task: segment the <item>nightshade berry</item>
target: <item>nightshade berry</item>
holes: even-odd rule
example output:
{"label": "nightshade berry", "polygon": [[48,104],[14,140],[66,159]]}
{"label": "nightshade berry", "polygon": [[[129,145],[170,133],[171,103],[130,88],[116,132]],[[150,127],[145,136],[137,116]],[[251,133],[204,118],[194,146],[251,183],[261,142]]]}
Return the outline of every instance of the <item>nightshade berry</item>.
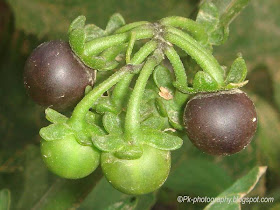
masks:
{"label": "nightshade berry", "polygon": [[45,107],[50,107],[57,110],[65,110],[73,107],[83,98],[85,89],[88,85],[93,86],[95,79],[95,71],[85,66],[72,51],[69,44],[63,41],[51,41],[39,45],[32,53],[26,62],[24,74],[24,84],[30,97],[37,103]]}
{"label": "nightshade berry", "polygon": [[196,147],[209,154],[216,155],[226,155],[233,154],[240,151],[249,144],[253,137],[257,127],[257,117],[255,108],[253,103],[247,95],[239,89],[234,89],[236,90],[213,92],[215,93],[201,93],[189,100],[184,111],[184,123],[187,134],[189,138]]}
{"label": "nightshade berry", "polygon": [[113,153],[102,153],[101,158],[101,166],[104,174],[108,181],[118,190],[124,193],[128,194],[132,194],[136,195],[149,193],[154,191],[163,185],[168,176],[170,170],[171,164],[171,158],[170,151],[166,151],[157,149],[147,145],[143,145],[143,155],[138,159],[130,160],[117,158]]}

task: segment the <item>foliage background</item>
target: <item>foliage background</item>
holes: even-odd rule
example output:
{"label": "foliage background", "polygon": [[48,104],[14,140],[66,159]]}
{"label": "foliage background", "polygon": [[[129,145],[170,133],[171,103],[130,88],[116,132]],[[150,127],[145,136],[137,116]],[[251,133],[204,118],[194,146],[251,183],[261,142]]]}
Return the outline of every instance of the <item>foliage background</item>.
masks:
{"label": "foliage background", "polygon": [[[52,39],[66,39],[67,28],[71,20],[83,13],[87,18],[88,22],[92,22],[101,27],[105,27],[108,18],[115,12],[120,12],[125,18],[126,22],[142,20],[154,21],[169,15],[194,16],[200,2],[196,0],[137,0],[131,1],[93,0],[1,0],[0,5],[0,153],[0,190],[7,187],[11,194],[11,209],[53,209],[54,205],[58,209],[78,208],[83,209],[116,209],[120,203],[136,209],[202,209],[206,204],[177,203],[176,199],[178,195],[203,196],[216,196],[229,187],[233,182],[247,173],[253,166],[264,165],[268,166],[267,172],[249,196],[272,196],[276,199],[270,204],[259,204],[241,205],[245,209],[279,209],[280,203],[280,92],[280,45],[279,41],[280,33],[280,2],[276,0],[252,0],[230,26],[230,35],[228,40],[224,45],[214,48],[214,54],[222,65],[230,66],[235,58],[237,53],[241,52],[247,63],[249,73],[248,78],[250,82],[244,89],[248,91],[256,105],[259,118],[259,128],[253,141],[243,152],[227,157],[212,157],[199,151],[186,140],[182,149],[173,153],[173,162],[171,174],[163,187],[157,192],[142,196],[135,197],[125,195],[113,189],[101,175],[100,169],[85,179],[74,181],[61,179],[50,173],[44,166],[40,157],[38,132],[41,127],[46,125],[43,108],[36,105],[27,97],[23,85],[22,76],[25,60],[32,50],[41,42]],[[234,0],[213,0],[221,7]]]}

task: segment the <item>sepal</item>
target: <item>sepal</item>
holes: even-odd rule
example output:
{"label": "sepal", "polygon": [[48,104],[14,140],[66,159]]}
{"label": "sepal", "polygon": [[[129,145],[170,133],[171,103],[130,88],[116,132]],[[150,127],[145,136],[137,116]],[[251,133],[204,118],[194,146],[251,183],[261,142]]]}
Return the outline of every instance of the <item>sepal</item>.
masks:
{"label": "sepal", "polygon": [[73,135],[73,132],[71,128],[65,123],[55,123],[57,124],[52,124],[46,127],[42,128],[41,128],[39,133],[42,138],[47,141],[61,140],[62,139],[70,135]]}

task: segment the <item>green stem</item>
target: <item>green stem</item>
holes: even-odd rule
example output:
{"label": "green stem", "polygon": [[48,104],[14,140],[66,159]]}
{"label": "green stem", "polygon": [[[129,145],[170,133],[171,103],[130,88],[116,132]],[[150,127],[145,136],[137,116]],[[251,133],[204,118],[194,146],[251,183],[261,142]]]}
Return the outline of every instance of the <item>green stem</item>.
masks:
{"label": "green stem", "polygon": [[135,32],[131,32],[130,37],[129,43],[128,46],[126,53],[126,62],[127,64],[130,63],[130,60],[134,45],[136,40],[135,37],[136,37]]}
{"label": "green stem", "polygon": [[165,54],[169,60],[173,68],[175,74],[176,80],[177,83],[184,87],[187,87],[187,77],[185,69],[181,60],[180,57],[176,51],[173,47],[167,45],[164,52]]}
{"label": "green stem", "polygon": [[[84,50],[84,54],[88,56],[97,55],[106,49],[112,46],[117,45],[124,43],[129,41],[130,36],[130,32],[125,32],[127,33],[116,34],[109,36],[98,38],[93,40],[86,43],[85,44]],[[135,39],[138,40],[143,39],[152,38],[154,34],[154,32],[153,28],[146,26],[140,26],[135,28],[131,30],[135,32]]]}
{"label": "green stem", "polygon": [[[134,75],[128,75],[124,77],[115,87],[112,94],[112,101],[119,110],[121,108],[125,97],[126,97],[128,89],[129,86]],[[130,63],[136,65],[142,63],[157,47],[157,42],[153,40],[148,41],[143,47],[141,47],[139,51],[135,53],[135,54],[131,60]]]}
{"label": "green stem", "polygon": [[140,73],[133,90],[132,92],[128,103],[126,116],[125,121],[125,134],[128,141],[135,140],[132,138],[134,138],[139,130],[140,126],[140,111],[141,101],[147,82],[155,67],[162,61],[163,57],[161,50],[156,50],[153,56],[149,57],[143,67]]}
{"label": "green stem", "polygon": [[70,124],[75,125],[80,124],[81,121],[83,121],[88,111],[92,106],[95,101],[106,91],[109,89],[123,78],[128,74],[133,73],[140,68],[141,68],[140,65],[134,66],[130,65],[126,65],[119,70],[108,78],[108,79],[103,82],[96,87],[90,92],[79,102],[75,108],[69,121]]}
{"label": "green stem", "polygon": [[194,59],[200,65],[203,70],[209,74],[212,78],[216,80],[219,85],[222,86],[224,82],[224,72],[218,62],[213,56],[213,55],[209,53],[198,43],[192,37],[185,33],[179,30],[174,28],[168,27],[167,30],[164,35],[164,38],[168,41],[182,49]]}
{"label": "green stem", "polygon": [[150,23],[147,21],[138,21],[140,22],[135,22],[128,24],[127,24],[124,26],[123,26],[117,30],[116,29],[115,34],[122,33],[129,31],[139,26],[142,26]]}
{"label": "green stem", "polygon": [[192,36],[203,44],[206,44],[208,40],[208,36],[203,26],[198,23],[195,21],[183,17],[177,16],[170,16],[172,17],[167,17],[162,19],[158,22],[163,25],[168,26],[178,27],[189,32]]}
{"label": "green stem", "polygon": [[102,57],[106,60],[111,61],[116,58],[116,56],[123,52],[127,49],[128,45],[127,43],[123,43],[125,44],[116,45],[118,46],[113,46],[107,49],[102,52],[101,57]]}

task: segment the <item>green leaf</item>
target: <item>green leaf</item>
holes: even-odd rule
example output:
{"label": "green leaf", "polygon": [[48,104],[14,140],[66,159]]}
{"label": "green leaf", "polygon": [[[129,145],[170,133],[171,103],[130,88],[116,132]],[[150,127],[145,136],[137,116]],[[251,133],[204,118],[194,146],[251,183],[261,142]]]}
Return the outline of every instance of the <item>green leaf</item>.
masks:
{"label": "green leaf", "polygon": [[227,75],[225,82],[226,84],[233,83],[240,83],[244,81],[247,75],[247,69],[245,61],[242,57],[238,57],[233,63]]}
{"label": "green leaf", "polygon": [[[133,202],[137,201],[136,204],[133,209],[136,210],[150,210],[154,204],[156,200],[155,193],[151,193],[144,195],[137,196],[124,194],[117,190],[107,181],[105,177],[103,177],[97,184],[95,187],[86,198],[79,208],[78,209],[78,210],[82,210],[91,209],[94,205],[94,210],[103,210],[109,208],[107,207],[115,206],[119,203],[123,204],[124,200],[130,200]],[[103,201],[106,196],[106,202]]]}
{"label": "green leaf", "polygon": [[95,106],[95,109],[97,113],[102,113],[100,114],[104,113],[109,112],[117,114],[118,112],[114,105],[111,102],[110,97],[104,96],[106,97],[101,97],[97,102]]}
{"label": "green leaf", "polygon": [[73,30],[78,29],[83,29],[85,25],[86,19],[86,17],[84,16],[78,16],[77,18],[73,20],[69,27],[68,33],[71,33]]}
{"label": "green leaf", "polygon": [[3,189],[1,190],[0,191],[0,209],[3,210],[9,210],[10,208],[11,197],[10,192],[8,189]]}
{"label": "green leaf", "polygon": [[217,82],[207,73],[203,71],[200,71],[195,74],[195,75],[193,83],[193,87],[196,91],[201,92],[215,91],[218,90],[219,86]]}
{"label": "green leaf", "polygon": [[158,88],[164,87],[170,89],[168,90],[172,91],[174,90],[173,83],[173,77],[169,69],[161,65],[160,65],[156,67],[153,73],[153,77],[154,81]]}
{"label": "green leaf", "polygon": [[73,134],[73,132],[71,129],[67,124],[63,123],[59,123],[55,124],[52,124],[46,127],[42,128],[41,128],[39,133],[42,138],[47,141],[59,140],[65,138],[65,137]]}
{"label": "green leaf", "polygon": [[183,128],[182,116],[183,108],[176,103],[175,100],[160,100],[163,102],[167,112],[168,116],[169,122],[175,129],[182,130]]}
{"label": "green leaf", "polygon": [[122,159],[130,160],[137,159],[141,157],[143,153],[143,151],[142,147],[136,144],[127,144],[118,151],[113,154],[117,157],[117,158]]}
{"label": "green leaf", "polygon": [[229,25],[233,20],[240,12],[242,10],[246,7],[250,0],[232,0],[226,1],[222,3],[218,0],[208,1],[205,0],[201,5],[197,17],[196,21],[204,25],[209,37],[209,43],[213,45],[220,45],[224,43],[227,39],[229,34]]}
{"label": "green leaf", "polygon": [[82,53],[83,55],[86,38],[86,35],[84,29],[81,29],[79,28],[74,30],[69,33],[69,43],[72,49],[75,53],[77,55],[80,57],[81,57]]}
{"label": "green leaf", "polygon": [[97,26],[93,24],[87,24],[84,28],[84,29],[86,36],[85,42],[88,42],[99,37],[102,37],[106,35],[104,30],[103,30]]}
{"label": "green leaf", "polygon": [[49,189],[44,193],[39,201],[34,205],[32,209],[37,210],[42,210],[65,209],[72,209],[77,208],[87,195],[95,186],[98,181],[102,178],[102,174],[100,170],[95,170],[95,172],[88,176],[82,179],[74,180],[70,180],[58,178],[52,181],[49,185]]}
{"label": "green leaf", "polygon": [[162,103],[162,99],[156,99],[155,101],[156,107],[159,113],[162,117],[167,117],[168,115],[167,111],[163,102]]}
{"label": "green leaf", "polygon": [[105,30],[107,34],[111,34],[119,28],[125,25],[125,21],[123,17],[118,13],[116,13],[112,15],[109,20]]}
{"label": "green leaf", "polygon": [[[241,199],[249,193],[255,186],[258,182],[260,178],[265,172],[267,168],[268,167],[254,167],[249,173],[238,180],[229,188],[219,195],[216,199],[221,199],[223,198],[232,199],[232,202],[228,203],[229,202],[218,202],[218,200],[216,200],[207,205],[205,209],[215,210],[222,209],[220,210],[229,209],[241,209],[240,202],[238,202],[238,199]],[[233,200],[234,198],[235,202]]]}
{"label": "green leaf", "polygon": [[149,117],[141,123],[142,128],[143,127],[150,128],[157,130],[161,130],[164,126],[164,118],[163,118],[159,116],[155,116],[153,115]]}
{"label": "green leaf", "polygon": [[95,116],[95,114],[93,112],[89,111],[87,112],[89,113],[87,113],[85,118],[86,122],[90,125],[95,125],[95,119],[96,121]]}
{"label": "green leaf", "polygon": [[178,149],[182,146],[183,142],[183,140],[177,136],[173,135],[160,131],[152,129],[144,128],[141,129],[141,134],[139,134],[139,139],[141,139],[141,142],[145,143],[158,149],[165,150],[174,150]]}
{"label": "green leaf", "polygon": [[176,166],[171,172],[164,186],[173,191],[177,193],[181,193],[189,195],[210,196],[215,196],[219,193],[224,190],[228,187],[233,183],[232,177],[230,176],[228,172],[218,165],[210,160],[199,157],[195,159],[192,157],[187,157],[175,165]]}
{"label": "green leaf", "polygon": [[121,123],[121,121],[118,115],[114,114],[110,112],[106,112],[103,117],[103,125],[106,131],[110,134],[121,134],[123,133]]}
{"label": "green leaf", "polygon": [[113,134],[109,134],[111,135],[99,136],[94,136],[92,137],[92,141],[95,146],[96,147],[100,150],[106,152],[114,152],[119,150],[123,147],[125,146],[125,142],[122,136],[121,135]]}
{"label": "green leaf", "polygon": [[280,143],[279,139],[280,133],[280,125],[279,112],[270,104],[266,101],[259,97],[252,95],[251,98],[254,99],[255,104],[258,116],[258,128],[255,141],[257,145],[257,150],[261,155],[261,159],[263,163],[267,164],[270,170],[280,175],[279,166],[280,168],[280,152],[279,154],[280,148]]}
{"label": "green leaf", "polygon": [[127,198],[116,203],[115,203],[112,205],[104,209],[107,210],[126,210],[135,209],[135,208],[137,205],[138,199],[137,199],[133,197],[131,198]]}
{"label": "green leaf", "polygon": [[48,108],[45,110],[46,118],[46,119],[52,123],[67,123],[65,122],[69,119],[67,117],[56,111],[50,108]]}

